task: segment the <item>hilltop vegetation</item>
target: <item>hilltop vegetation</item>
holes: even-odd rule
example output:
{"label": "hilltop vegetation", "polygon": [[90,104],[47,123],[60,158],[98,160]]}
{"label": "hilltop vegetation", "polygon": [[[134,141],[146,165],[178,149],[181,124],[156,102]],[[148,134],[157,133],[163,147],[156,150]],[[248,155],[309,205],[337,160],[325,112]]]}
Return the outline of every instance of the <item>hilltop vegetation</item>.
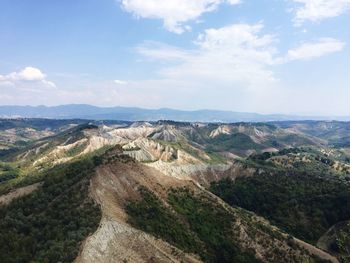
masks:
{"label": "hilltop vegetation", "polygon": [[234,182],[230,179],[224,179],[211,185],[210,190],[231,205],[241,207],[254,212],[268,219],[273,223],[292,235],[309,242],[314,243],[334,224],[350,218],[350,186],[335,178],[323,177],[322,174],[315,175],[294,170],[288,172],[274,171],[271,173],[265,173],[249,177],[237,178]]}
{"label": "hilltop vegetation", "polygon": [[18,168],[14,167],[13,165],[8,163],[4,163],[0,162],[0,183],[5,182],[9,180],[13,179],[17,177],[19,173]]}
{"label": "hilltop vegetation", "polygon": [[48,171],[43,186],[39,190],[28,196],[14,201],[8,206],[4,207],[0,207],[0,253],[2,262],[70,262],[74,260],[77,255],[81,242],[90,234],[95,231],[100,220],[100,211],[88,195],[89,179],[93,172],[95,165],[91,158],[87,158],[71,163],[62,165]]}
{"label": "hilltop vegetation", "polygon": [[[144,188],[140,188],[140,199],[129,202],[126,207],[129,223],[138,228],[157,237],[165,240],[184,251],[198,254],[204,262],[225,262],[246,263],[269,262],[282,262],[286,259],[290,262],[326,262],[315,256],[310,254],[296,242],[257,218],[241,209],[229,210],[216,199],[203,192],[196,192],[186,187],[169,189],[167,193],[167,199],[163,200],[150,191]],[[259,253],[262,258],[258,259],[255,248],[261,247]]]}
{"label": "hilltop vegetation", "polygon": [[206,262],[238,262],[236,263],[260,262],[250,253],[241,251],[235,243],[231,236],[233,235],[232,228],[232,216],[226,211],[218,206],[209,203],[204,199],[194,196],[194,193],[185,188],[183,189],[174,189],[169,192],[168,201],[171,207],[167,207],[152,193],[145,189],[140,190],[142,200],[129,203],[126,209],[130,217],[130,223],[136,227],[141,229],[167,241],[187,252],[197,253]]}

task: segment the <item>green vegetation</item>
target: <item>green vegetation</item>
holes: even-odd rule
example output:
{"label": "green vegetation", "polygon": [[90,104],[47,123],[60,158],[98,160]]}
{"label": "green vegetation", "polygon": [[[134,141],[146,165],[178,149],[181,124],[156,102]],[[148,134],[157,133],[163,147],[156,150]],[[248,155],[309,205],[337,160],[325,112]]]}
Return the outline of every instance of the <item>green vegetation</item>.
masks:
{"label": "green vegetation", "polygon": [[80,119],[72,120],[67,120],[45,119],[30,119],[24,118],[26,119],[1,119],[0,122],[0,130],[4,130],[11,129],[30,128],[38,130],[44,130],[48,128],[52,130],[59,130],[63,127],[70,124],[75,123],[79,124],[82,123],[86,123],[86,120],[78,120]]}
{"label": "green vegetation", "polygon": [[[204,196],[196,196],[193,192],[186,188],[181,188],[179,189],[172,189],[169,194],[168,200],[174,209],[182,218],[186,220],[189,225],[189,227],[204,244],[206,250],[203,259],[208,262],[248,262],[260,262],[251,253],[243,251],[235,241],[232,223],[233,223],[233,216],[219,204],[208,199]],[[197,253],[201,254],[204,252],[197,251]]]}
{"label": "green vegetation", "polygon": [[210,124],[198,126],[193,126],[195,132],[192,130],[186,134],[187,139],[200,145],[204,146],[205,150],[211,152],[231,152],[240,156],[245,156],[251,151],[260,153],[269,148],[283,149],[285,147],[292,146],[315,145],[317,140],[300,133],[292,134],[289,132],[279,128],[278,125],[266,123],[236,123],[232,124],[226,124],[229,134],[222,133],[213,137],[213,132],[220,127],[220,124]]}
{"label": "green vegetation", "polygon": [[254,212],[268,219],[274,224],[291,234],[308,242],[315,243],[328,228],[336,223],[350,218],[350,187],[340,181],[302,173],[291,172],[288,174],[262,174],[251,177],[239,178],[234,182],[230,179],[224,179],[211,185],[210,190],[231,205],[235,206],[239,206]]}
{"label": "green vegetation", "polygon": [[137,202],[131,202],[126,206],[126,210],[129,216],[129,222],[146,232],[147,232],[165,240],[172,244],[176,244],[181,249],[192,252],[199,250],[201,246],[188,229],[171,210],[164,205],[159,198],[145,188],[140,188],[141,200]]}
{"label": "green vegetation", "polygon": [[68,150],[65,154],[67,157],[73,157],[77,156],[77,155],[82,153],[85,149],[88,143],[86,142],[84,142],[80,144],[75,147],[72,148]]}
{"label": "green vegetation", "polygon": [[205,150],[206,154],[210,157],[210,159],[209,163],[212,164],[220,164],[227,163],[227,159],[222,155],[218,153],[207,150],[206,152]]}
{"label": "green vegetation", "polygon": [[[56,147],[65,143],[73,143],[84,138],[83,131],[87,129],[95,129],[96,126],[89,124],[85,124],[73,128],[60,133],[60,134],[37,141],[31,142],[27,147],[20,149],[16,149],[16,151],[0,159],[4,161],[0,163],[0,195],[5,194],[16,188],[39,182],[45,178],[51,169],[55,169],[54,159],[55,157],[46,159],[45,161],[34,166],[33,163],[41,158],[46,156]],[[75,157],[83,151],[87,144],[84,142],[77,145],[66,152],[64,157]],[[1,163],[9,165],[13,168],[11,176],[2,177]],[[91,158],[102,155],[111,147],[105,146],[91,154],[83,155],[89,158]]]}
{"label": "green vegetation", "polygon": [[341,229],[337,232],[335,243],[334,243],[332,248],[338,253],[345,256],[349,261],[350,257],[350,223],[348,223]]}
{"label": "green vegetation", "polygon": [[232,215],[215,202],[215,203],[202,196],[197,196],[187,188],[173,189],[168,193],[168,205],[162,203],[160,199],[146,189],[142,188],[140,192],[142,199],[139,201],[130,202],[127,206],[126,210],[129,216],[129,222],[134,226],[142,230],[165,240],[183,250],[189,252],[197,253],[206,262],[230,262],[241,263],[259,262],[251,253],[243,251],[235,241],[232,225],[233,221]]}
{"label": "green vegetation", "polygon": [[19,148],[15,146],[12,146],[8,149],[0,149],[0,158],[2,159],[8,156],[10,156],[19,151]]}
{"label": "green vegetation", "polygon": [[[82,124],[72,128],[67,129],[52,136],[47,137],[37,140],[33,140],[25,143],[17,142],[15,146],[7,150],[0,151],[0,159],[4,161],[8,161],[15,162],[17,157],[30,151],[33,151],[28,157],[21,160],[21,165],[27,165],[31,166],[33,161],[41,155],[42,157],[55,147],[62,144],[67,143],[73,143],[81,139],[85,138],[83,131],[85,130],[98,128],[97,126],[90,124]],[[39,153],[35,153],[39,146],[45,146]],[[68,154],[73,155],[75,150]],[[79,148],[77,146],[77,151]]]}
{"label": "green vegetation", "polygon": [[241,133],[236,133],[229,135],[225,134],[221,134],[215,138],[211,138],[208,142],[209,144],[207,148],[208,151],[229,151],[234,149],[235,150],[247,150],[251,149],[260,150],[262,146],[254,142],[248,135]]}
{"label": "green vegetation", "polygon": [[297,174],[306,174],[318,177],[333,177],[337,177],[345,182],[350,181],[350,167],[347,162],[349,161],[346,152],[332,149],[321,149],[314,147],[303,147],[299,148],[290,148],[281,150],[277,152],[265,152],[261,154],[253,154],[243,161],[244,164],[250,166],[250,167],[261,168],[267,171],[277,173],[289,173],[290,170]]}
{"label": "green vegetation", "polygon": [[42,188],[28,196],[14,201],[9,206],[0,208],[0,246],[1,262],[70,262],[74,260],[77,255],[81,242],[91,233],[95,231],[98,225],[101,216],[99,208],[95,205],[88,195],[89,178],[93,173],[95,165],[93,158],[86,158],[70,163],[64,164],[52,169],[47,172]]}
{"label": "green vegetation", "polygon": [[19,172],[18,168],[14,167],[14,165],[8,163],[4,163],[0,162],[0,184],[7,181],[15,178],[18,177],[19,173]]}
{"label": "green vegetation", "polygon": [[[232,134],[221,134],[213,138],[209,135],[219,124],[197,125],[187,130],[189,124],[168,122],[182,130],[186,136],[178,136],[174,142],[158,141],[162,144],[185,151],[196,158],[210,164],[225,163],[226,159],[221,152],[227,151],[242,157],[253,151],[260,153],[269,146],[280,149],[288,145],[315,145],[309,147],[285,149],[275,153],[254,154],[245,159],[235,160],[241,163],[243,168],[254,168],[258,172],[252,177],[239,178],[234,182],[228,178],[212,184],[210,190],[231,205],[242,207],[235,209],[234,215],[215,200],[186,188],[170,189],[164,201],[144,187],[140,189],[140,199],[129,202],[126,207],[130,224],[170,243],[184,251],[200,255],[205,262],[257,262],[253,252],[243,249],[242,237],[237,237],[240,223],[234,224],[235,217],[241,219],[248,237],[252,240],[267,236],[272,239],[256,242],[267,247],[271,259],[283,259],[287,250],[271,247],[275,240],[286,240],[279,230],[274,230],[267,224],[255,220],[250,210],[266,218],[286,232],[314,244],[332,225],[350,218],[350,169],[350,148],[324,149],[314,142],[317,138],[309,139],[304,133],[286,134],[274,125],[266,124],[231,124]],[[107,146],[91,154],[76,158],[71,162],[54,166],[53,162],[56,156],[47,155],[59,145],[70,144],[87,137],[84,131],[98,127],[85,121],[25,120],[0,120],[0,129],[15,129],[18,136],[13,143],[2,142],[0,155],[0,195],[16,188],[39,182],[44,182],[38,190],[27,196],[14,201],[6,207],[0,207],[0,262],[70,262],[75,259],[82,241],[97,228],[101,215],[99,209],[88,196],[89,180],[96,166],[102,164],[111,164],[116,158],[121,162],[134,162],[129,156],[120,156],[125,149]],[[329,123],[316,123],[304,128],[307,134],[326,139],[332,145],[338,147],[349,147],[349,124],[335,123],[335,128],[321,128]],[[350,227],[341,230],[332,245],[337,253],[348,255],[350,247]],[[32,128],[38,131],[50,130],[55,135],[34,141],[23,132],[25,128]],[[66,157],[75,157],[85,149],[86,144],[82,143],[62,154]],[[45,156],[49,156],[44,162],[34,167],[33,162]],[[68,129],[72,123],[81,125]],[[291,248],[300,249],[294,244]],[[287,124],[286,128],[295,126]],[[140,150],[136,147],[129,150]],[[211,159],[206,158],[205,152]]]}

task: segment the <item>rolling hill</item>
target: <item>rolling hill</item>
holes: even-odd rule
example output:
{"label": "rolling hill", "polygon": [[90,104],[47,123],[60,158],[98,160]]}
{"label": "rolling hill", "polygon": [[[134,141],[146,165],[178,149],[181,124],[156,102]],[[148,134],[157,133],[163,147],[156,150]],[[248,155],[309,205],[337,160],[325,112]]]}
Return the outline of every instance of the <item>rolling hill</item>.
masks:
{"label": "rolling hill", "polygon": [[[346,146],[334,143],[335,134],[340,138],[349,131],[347,123],[312,122],[244,123],[223,124],[215,123],[191,123],[167,121],[147,122],[133,122],[66,120],[9,119],[0,121],[0,139],[4,147],[0,152],[0,252],[4,262],[347,262],[347,232],[342,230],[342,244],[328,234],[331,246],[321,242],[333,226],[350,219],[350,155]],[[318,126],[326,127],[327,132],[316,133]]]}

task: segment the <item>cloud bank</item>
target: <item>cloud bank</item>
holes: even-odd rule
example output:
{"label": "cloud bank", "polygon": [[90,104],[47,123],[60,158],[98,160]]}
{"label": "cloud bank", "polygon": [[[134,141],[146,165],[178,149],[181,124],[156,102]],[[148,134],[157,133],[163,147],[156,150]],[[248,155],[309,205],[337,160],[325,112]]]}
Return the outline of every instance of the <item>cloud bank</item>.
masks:
{"label": "cloud bank", "polygon": [[350,10],[350,0],[291,0],[300,5],[295,10],[295,24],[300,25],[306,21],[317,22],[329,18],[335,17],[343,14]]}
{"label": "cloud bank", "polygon": [[330,38],[321,38],[316,41],[312,42],[305,43],[294,49],[289,50],[288,53],[287,57],[287,61],[300,60],[308,60],[321,57],[332,53],[341,51],[344,47],[345,43],[336,39]]}
{"label": "cloud bank", "polygon": [[23,84],[24,85],[29,83],[40,84],[44,86],[53,88],[57,86],[51,81],[48,81],[45,74],[39,69],[34,67],[26,67],[18,72],[13,72],[6,75],[0,75],[0,85],[19,85]]}
{"label": "cloud bank", "polygon": [[179,34],[191,29],[186,23],[187,22],[197,19],[204,13],[215,11],[219,5],[224,3],[234,5],[240,3],[240,0],[146,0],[121,0],[120,2],[124,10],[133,14],[137,17],[144,18],[159,19],[163,20],[164,28],[171,32]]}
{"label": "cloud bank", "polygon": [[196,48],[190,50],[153,42],[148,42],[138,47],[137,50],[141,55],[153,60],[168,63],[160,69],[158,73],[164,78],[191,82],[206,83],[210,81],[220,84],[232,85],[239,84],[247,87],[255,86],[273,82],[277,80],[273,71],[273,68],[279,65],[298,60],[307,60],[319,58],[332,53],[341,51],[344,47],[345,43],[339,40],[331,38],[321,38],[311,42],[306,42],[298,46],[287,51],[287,55],[280,54],[276,45],[279,41],[277,37],[271,34],[263,33],[264,27],[262,23],[255,24],[236,24],[216,29],[214,28],[206,30],[194,41]]}

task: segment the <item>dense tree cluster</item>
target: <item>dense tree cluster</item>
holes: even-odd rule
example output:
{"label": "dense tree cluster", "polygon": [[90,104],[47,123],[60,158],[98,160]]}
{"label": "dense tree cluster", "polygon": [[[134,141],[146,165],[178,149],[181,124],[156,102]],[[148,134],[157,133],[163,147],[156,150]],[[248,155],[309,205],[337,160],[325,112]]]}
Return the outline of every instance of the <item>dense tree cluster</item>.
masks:
{"label": "dense tree cluster", "polygon": [[143,187],[140,191],[142,199],[138,201],[131,202],[127,205],[126,210],[129,216],[129,222],[134,226],[142,230],[165,240],[183,250],[189,252],[197,253],[206,262],[218,262],[253,263],[260,262],[251,253],[243,251],[239,247],[235,242],[232,227],[232,215],[218,204],[210,202],[204,198],[196,195],[186,188],[172,189],[169,193],[167,202],[171,207],[166,207],[158,197]]}
{"label": "dense tree cluster", "polygon": [[314,243],[333,225],[338,222],[350,219],[350,187],[340,181],[304,173],[294,173],[284,174],[262,174],[250,177],[241,178],[237,178],[234,182],[230,179],[224,179],[211,185],[210,190],[231,205],[241,207],[254,212],[268,219],[274,224],[282,228],[287,232],[308,242]]}
{"label": "dense tree cluster", "polygon": [[75,162],[59,166],[48,171],[43,184],[42,188],[28,196],[12,202],[9,206],[0,208],[0,248],[1,262],[70,262],[74,260],[77,255],[81,242],[90,234],[96,230],[101,217],[100,210],[93,202],[88,195],[89,178],[94,170],[95,164],[91,158],[86,158]]}

